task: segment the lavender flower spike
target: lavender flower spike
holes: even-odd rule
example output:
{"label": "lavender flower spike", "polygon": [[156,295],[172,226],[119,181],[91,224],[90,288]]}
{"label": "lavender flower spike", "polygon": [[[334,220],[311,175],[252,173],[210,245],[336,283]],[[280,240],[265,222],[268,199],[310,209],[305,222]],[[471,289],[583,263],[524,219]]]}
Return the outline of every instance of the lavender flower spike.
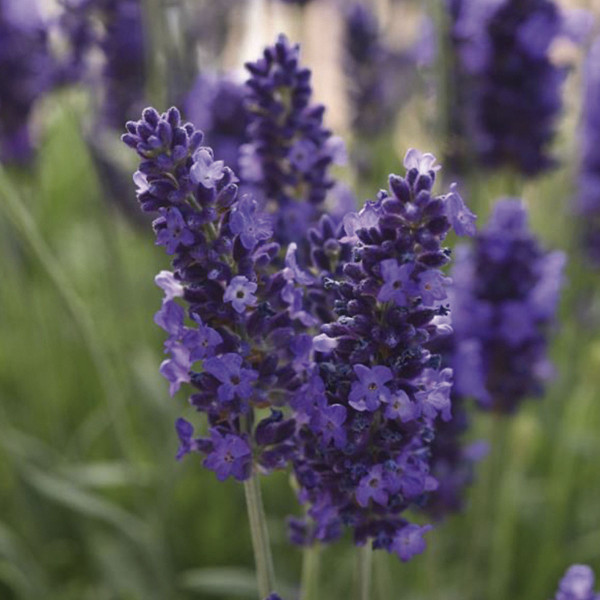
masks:
{"label": "lavender flower spike", "polygon": [[308,228],[316,223],[328,190],[334,185],[327,171],[338,153],[335,146],[331,144],[331,132],[323,126],[324,106],[310,104],[312,90],[310,84],[311,71],[299,66],[299,45],[292,46],[284,35],[280,35],[276,43],[265,49],[263,57],[255,62],[245,64],[251,76],[246,84],[247,88],[246,104],[250,119],[248,130],[249,143],[242,147],[240,160],[242,180],[255,185],[265,197],[267,210],[277,216],[274,228],[278,242],[285,243],[300,240],[307,234]]}
{"label": "lavender flower spike", "polygon": [[[492,167],[509,166],[527,176],[533,176],[553,166],[555,162],[549,153],[549,145],[554,135],[557,119],[562,108],[561,87],[566,75],[566,69],[553,63],[549,51],[554,40],[563,33],[564,23],[558,5],[552,0],[493,0],[489,2],[474,2],[470,0],[446,0],[452,22],[451,40],[455,51],[457,65],[454,84],[457,92],[452,120],[459,124],[458,139],[452,142],[460,148],[471,140],[475,141],[471,151],[485,164]],[[466,156],[461,157],[463,168]]]}
{"label": "lavender flower spike", "polygon": [[546,355],[549,334],[554,318],[561,285],[565,257],[563,252],[545,252],[528,228],[526,207],[517,199],[505,199],[497,202],[488,226],[477,235],[473,249],[462,247],[457,248],[457,261],[453,274],[455,283],[452,308],[456,347],[454,360],[456,388],[458,394],[475,397],[481,406],[502,413],[512,413],[526,396],[538,396],[542,394],[544,383],[553,372]]}
{"label": "lavender flower spike", "polygon": [[31,158],[34,146],[30,124],[30,119],[36,100],[51,87],[54,66],[49,51],[47,27],[42,20],[36,0],[21,0],[17,2],[3,0],[0,5],[0,161],[9,163],[23,163]]}
{"label": "lavender flower spike", "polygon": [[[321,285],[334,295],[334,318],[321,326],[321,334],[314,338],[315,357],[309,380],[299,388],[292,402],[298,424],[297,451],[292,462],[300,490],[299,499],[307,505],[307,520],[290,519],[291,538],[297,543],[329,542],[339,537],[346,526],[352,529],[356,545],[370,543],[407,560],[425,549],[423,535],[430,527],[409,523],[404,511],[422,505],[439,485],[430,473],[430,446],[440,422],[451,418],[451,369],[439,369],[440,360],[427,349],[447,327],[436,320],[448,313],[447,287],[450,281],[439,270],[450,261],[450,252],[441,245],[451,227],[449,195],[437,195],[432,192],[436,177],[435,158],[412,150],[407,155],[405,176],[390,175],[388,191],[382,191],[357,214],[345,220],[345,230],[339,237],[353,249],[342,269],[323,279]],[[435,281],[435,292],[427,288]]]}
{"label": "lavender flower spike", "polygon": [[[282,411],[304,379],[304,363],[312,349],[312,338],[305,334],[305,314],[296,289],[299,270],[290,279],[290,267],[280,269],[272,264],[280,248],[271,240],[272,228],[270,220],[250,196],[238,197],[235,174],[202,145],[203,134],[188,123],[182,123],[176,108],[161,114],[150,107],[143,111],[141,120],[127,123],[127,132],[121,139],[142,158],[135,180],[141,209],[157,216],[153,224],[157,240],[172,258],[173,272],[161,271],[155,282],[164,292],[164,301],[154,321],[169,334],[164,348],[168,356],[159,369],[169,382],[171,396],[182,387],[191,387],[190,404],[207,417],[209,437],[194,437],[192,424],[178,420],[177,431],[181,442],[178,458],[190,453],[204,455],[204,466],[214,471],[219,481],[230,477],[245,481],[257,465],[264,473],[285,466],[292,454],[295,420],[284,417]],[[259,420],[254,413],[257,407],[272,407],[271,414]]]}
{"label": "lavender flower spike", "polygon": [[558,590],[554,600],[600,600],[600,593],[595,593],[593,589],[595,584],[595,579],[593,571],[589,566],[583,565],[573,565],[568,569],[560,582]]}

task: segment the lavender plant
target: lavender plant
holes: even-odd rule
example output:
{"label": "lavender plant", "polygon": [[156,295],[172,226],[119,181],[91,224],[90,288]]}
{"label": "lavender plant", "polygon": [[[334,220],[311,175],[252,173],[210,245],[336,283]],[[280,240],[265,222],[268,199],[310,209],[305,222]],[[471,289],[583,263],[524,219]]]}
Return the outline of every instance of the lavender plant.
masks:
{"label": "lavender plant", "polygon": [[240,168],[242,180],[254,185],[257,192],[264,197],[265,208],[275,215],[274,229],[277,241],[284,243],[301,240],[323,212],[323,203],[334,182],[329,174],[329,168],[339,155],[339,143],[323,125],[324,105],[310,105],[312,91],[310,83],[311,71],[299,65],[299,45],[291,45],[284,35],[280,35],[275,45],[265,49],[263,57],[255,62],[245,64],[251,76],[247,83],[246,105],[249,114],[248,143],[241,148]]}
{"label": "lavender plant", "polygon": [[383,41],[381,32],[374,12],[367,3],[351,3],[344,12],[344,56],[343,65],[348,84],[348,95],[350,102],[352,127],[359,137],[373,138],[388,130],[396,115],[397,110],[410,86],[406,84],[406,77],[409,61],[407,57],[393,52]]}
{"label": "lavender plant", "polygon": [[388,173],[385,161],[378,159],[378,148],[386,147],[399,109],[414,89],[415,60],[408,51],[393,50],[385,40],[372,7],[365,2],[353,2],[342,8],[344,28],[342,66],[345,75],[351,126],[356,139],[352,147],[351,158],[360,178],[372,179],[381,171]]}
{"label": "lavender plant", "polygon": [[545,381],[553,374],[547,355],[548,336],[553,323],[561,286],[565,255],[559,251],[548,252],[544,250],[529,229],[527,211],[521,201],[514,199],[505,199],[497,201],[487,227],[477,235],[473,249],[462,246],[457,249],[457,260],[454,270],[453,325],[456,337],[455,370],[456,393],[475,398],[482,407],[501,413],[512,413],[526,397],[542,395]]}
{"label": "lavender plant", "polygon": [[[253,475],[285,466],[294,449],[291,440],[296,424],[281,411],[302,381],[303,356],[311,347],[311,338],[301,330],[313,321],[296,304],[295,286],[302,277],[294,262],[295,245],[288,247],[285,269],[269,272],[269,268],[280,247],[271,241],[272,227],[269,217],[260,211],[255,200],[248,196],[238,197],[235,174],[220,161],[215,161],[211,149],[202,145],[203,134],[188,123],[181,123],[178,111],[174,108],[161,115],[153,109],[146,109],[140,122],[129,122],[123,141],[138,152],[143,161],[135,177],[141,209],[158,215],[154,223],[157,240],[173,258],[173,272],[161,272],[155,281],[165,292],[164,303],[154,319],[170,335],[164,347],[169,355],[159,369],[169,382],[172,396],[184,384],[190,384],[194,391],[189,402],[198,411],[207,415],[208,435],[195,437],[193,424],[181,419],[176,423],[180,442],[178,458],[193,452],[204,456],[203,464],[221,480],[232,477],[245,483],[259,573],[259,589],[263,596],[271,592],[274,586],[265,522],[262,518],[259,487]],[[259,409],[271,409],[265,417]],[[186,311],[176,299],[185,301]]]}
{"label": "lavender plant", "polygon": [[589,566],[583,565],[572,565],[566,572],[560,582],[559,587],[554,600],[600,600],[600,593],[594,593],[595,578],[593,571]]}
{"label": "lavender plant", "polygon": [[[64,66],[64,79],[72,81],[86,81],[92,85],[101,98],[100,113],[104,123],[119,129],[126,120],[139,113],[143,105],[147,75],[146,62],[147,40],[143,25],[143,9],[141,0],[85,0],[78,2],[64,0],[63,5],[64,9],[60,19],[62,35],[69,44],[70,51]],[[103,67],[99,74],[90,56],[95,49],[103,58]],[[102,25],[102,30],[95,26],[96,21]]]}
{"label": "lavender plant", "polygon": [[32,0],[13,2],[9,0],[0,0],[0,161],[6,163],[23,163],[31,158],[34,145],[31,129],[30,119],[36,100],[51,87],[54,69],[54,65],[49,52],[47,27],[42,18],[36,2]]}
{"label": "lavender plant", "polygon": [[350,528],[358,545],[372,544],[407,560],[424,549],[423,534],[431,528],[410,523],[403,514],[410,507],[418,506],[438,485],[430,473],[430,449],[438,421],[451,419],[450,393],[452,370],[440,368],[440,359],[427,350],[426,345],[448,329],[436,321],[447,314],[446,287],[449,281],[439,269],[449,261],[449,251],[441,245],[451,227],[459,234],[474,233],[474,215],[469,212],[455,189],[443,196],[432,194],[437,168],[434,156],[412,151],[405,157],[406,177],[390,176],[389,191],[382,191],[358,213],[348,215],[344,221],[345,236],[339,241],[352,245],[352,257],[343,266],[341,278],[324,280],[325,287],[336,290],[335,320],[321,325],[321,332],[314,341],[317,352],[309,381],[301,387],[292,402],[299,427],[297,452],[293,459],[294,470],[300,489],[299,500],[308,506],[306,519],[290,519],[291,538],[297,543],[330,542],[340,537],[345,526]]}
{"label": "lavender plant", "polygon": [[[454,97],[449,99],[454,121],[458,122],[458,147],[463,157],[455,157],[455,161],[464,168],[469,154],[475,154],[483,164],[491,167],[508,166],[527,176],[535,175],[553,166],[554,160],[549,153],[549,144],[553,138],[557,118],[562,108],[561,89],[567,70],[554,64],[549,57],[550,44],[562,33],[563,21],[557,5],[551,0],[496,0],[484,3],[471,0],[449,0],[447,4],[451,23],[451,46],[456,54],[453,74],[456,79],[453,83]],[[465,143],[472,146],[469,151],[463,147]]]}

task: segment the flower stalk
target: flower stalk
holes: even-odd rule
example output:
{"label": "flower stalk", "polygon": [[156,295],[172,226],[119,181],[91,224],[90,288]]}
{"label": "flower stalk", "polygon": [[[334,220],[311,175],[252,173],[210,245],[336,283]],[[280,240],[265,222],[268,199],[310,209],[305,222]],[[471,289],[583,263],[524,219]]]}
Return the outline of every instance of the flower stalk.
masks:
{"label": "flower stalk", "polygon": [[301,600],[319,600],[318,591],[319,593],[319,584],[320,562],[321,547],[317,542],[303,549],[303,554],[301,585]]}
{"label": "flower stalk", "polygon": [[359,600],[371,600],[372,560],[372,544],[369,539],[367,543],[357,548],[358,563],[357,570],[358,584],[357,588],[359,595]]}
{"label": "flower stalk", "polygon": [[244,482],[244,487],[251,532],[257,577],[259,599],[266,598],[275,588],[275,577],[268,531],[258,475],[255,473]]}

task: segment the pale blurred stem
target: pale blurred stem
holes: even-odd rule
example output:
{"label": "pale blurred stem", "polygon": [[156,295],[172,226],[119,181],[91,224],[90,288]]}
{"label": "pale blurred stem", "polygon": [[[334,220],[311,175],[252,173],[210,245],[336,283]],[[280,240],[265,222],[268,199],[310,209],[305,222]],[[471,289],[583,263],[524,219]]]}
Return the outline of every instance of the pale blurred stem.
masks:
{"label": "pale blurred stem", "polygon": [[487,551],[491,549],[490,538],[493,528],[494,513],[493,508],[494,497],[498,491],[498,479],[502,470],[503,449],[505,445],[507,427],[506,423],[509,419],[497,414],[489,414],[487,419],[489,428],[487,437],[490,443],[490,453],[486,460],[486,464],[482,464],[480,470],[481,476],[475,491],[472,497],[470,542],[469,553],[469,560],[465,562],[465,579],[464,584],[470,592],[467,598],[479,598],[482,591],[475,589],[474,582],[479,581],[482,570],[488,571],[489,565],[486,565]]}
{"label": "pale blurred stem", "polygon": [[244,487],[251,532],[257,577],[259,599],[262,600],[276,590],[273,564],[265,513],[263,505],[260,484],[257,473],[253,473],[251,477],[244,482]]}
{"label": "pale blurred stem", "polygon": [[318,595],[319,587],[320,560],[321,546],[316,543],[312,545],[305,547],[303,551],[302,571],[301,582],[301,600],[320,600]]}
{"label": "pale blurred stem", "polygon": [[368,539],[364,546],[359,546],[357,549],[357,556],[358,560],[357,571],[358,584],[357,588],[359,600],[371,600],[372,559],[372,543]]}

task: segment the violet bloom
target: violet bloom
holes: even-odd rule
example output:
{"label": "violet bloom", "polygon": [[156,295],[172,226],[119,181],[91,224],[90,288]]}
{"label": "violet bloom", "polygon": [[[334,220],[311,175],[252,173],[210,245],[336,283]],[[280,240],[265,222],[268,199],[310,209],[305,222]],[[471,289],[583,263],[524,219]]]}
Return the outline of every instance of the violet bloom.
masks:
{"label": "violet bloom", "polygon": [[399,531],[394,538],[393,543],[393,549],[403,562],[409,561],[413,556],[421,553],[425,550],[426,546],[423,536],[426,532],[433,528],[428,525],[421,527],[414,524],[409,524]]}
{"label": "violet bloom", "polygon": [[232,211],[230,222],[230,227],[233,233],[239,235],[241,242],[246,249],[251,249],[260,241],[266,240],[270,238],[273,232],[272,222],[268,215],[260,210],[256,201],[248,196],[243,196],[240,200],[235,210]]}
{"label": "violet bloom", "polygon": [[392,301],[399,305],[405,304],[414,284],[411,278],[414,266],[410,263],[399,265],[397,259],[388,259],[381,262],[381,275],[384,281],[384,284],[378,294],[377,299],[382,302]]}
{"label": "violet bloom", "polygon": [[347,417],[347,410],[343,405],[337,404],[332,405],[323,405],[319,410],[314,412],[312,426],[315,430],[321,432],[324,444],[328,444],[333,441],[334,445],[339,448],[343,448],[346,443],[346,432],[343,425]]}
{"label": "violet bloom", "polygon": [[371,412],[377,409],[382,402],[387,402],[390,397],[390,390],[384,385],[394,378],[391,370],[384,366],[376,366],[371,369],[361,364],[356,364],[353,368],[358,380],[353,383],[351,391],[348,397],[349,404],[356,410],[361,411],[367,410]]}
{"label": "violet bloom", "polygon": [[572,565],[566,572],[560,582],[559,587],[554,600],[600,600],[600,593],[594,593],[595,579],[593,571],[588,565]]}
{"label": "violet bloom", "polygon": [[231,401],[236,396],[241,399],[245,399],[249,398],[253,391],[252,382],[258,378],[257,372],[251,369],[242,368],[243,358],[235,353],[227,353],[220,357],[212,357],[205,360],[203,365],[204,371],[217,379],[220,383],[217,391],[219,400],[223,402]]}
{"label": "violet bloom", "polygon": [[[486,165],[493,167],[508,166],[527,176],[533,176],[553,166],[555,162],[549,153],[549,146],[554,135],[558,117],[562,109],[561,89],[567,71],[552,62],[549,53],[552,42],[564,32],[564,24],[558,5],[552,0],[494,0],[490,2],[475,2],[471,0],[447,0],[451,23],[450,44],[455,54],[455,68],[452,74],[456,95],[452,100],[452,147],[455,151],[453,166],[460,171],[467,169],[470,154],[474,154]],[[470,139],[474,141],[474,147],[468,148]]]}
{"label": "violet bloom", "polygon": [[312,92],[310,82],[311,72],[299,65],[299,46],[290,44],[285,35],[280,35],[276,43],[265,50],[262,58],[246,65],[251,77],[246,84],[247,89],[246,104],[249,115],[248,135],[249,143],[243,148],[240,160],[242,181],[255,186],[265,198],[267,208],[276,218],[274,229],[277,240],[283,243],[300,240],[305,236],[310,226],[315,224],[323,210],[322,206],[328,191],[334,183],[327,172],[339,151],[329,143],[332,133],[323,126],[324,106],[310,104]]}
{"label": "violet bloom", "polygon": [[379,504],[384,506],[388,503],[389,497],[384,481],[384,473],[382,465],[376,465],[371,469],[369,473],[360,480],[356,493],[356,497],[358,504],[362,507],[368,507],[370,499]]}
{"label": "violet bloom", "polygon": [[232,476],[239,481],[243,481],[249,477],[251,466],[251,450],[249,444],[243,437],[227,433],[223,435],[217,428],[212,428],[211,433],[212,451],[209,452],[203,463],[204,466],[214,471],[219,481],[223,481],[230,476]]}
{"label": "violet bloom", "polygon": [[156,240],[157,245],[164,245],[168,254],[174,254],[180,244],[187,246],[193,245],[195,241],[193,233],[187,226],[180,211],[174,207],[169,208],[161,211],[165,221],[166,227],[159,231]]}
{"label": "violet bloom", "polygon": [[212,153],[212,149],[203,147],[197,150],[193,157],[194,163],[190,171],[191,180],[195,183],[200,184],[207,188],[215,188],[216,184],[224,175],[224,161],[215,161]]}
{"label": "violet bloom", "polygon": [[564,256],[563,252],[546,252],[528,228],[526,208],[519,200],[505,199],[497,202],[487,227],[476,236],[473,249],[458,248],[454,276],[453,322],[457,357],[465,352],[471,355],[467,359],[454,361],[457,394],[476,397],[481,406],[498,412],[511,413],[527,396],[542,396],[544,384],[551,372],[547,356],[548,337],[553,323],[561,285]]}
{"label": "violet bloom", "polygon": [[[448,326],[437,321],[449,311],[437,288],[445,283],[440,269],[449,262],[450,252],[441,245],[451,227],[447,203],[449,196],[432,193],[437,170],[433,156],[412,151],[406,154],[406,175],[389,177],[389,191],[382,191],[357,214],[344,220],[344,231],[325,234],[325,225],[318,234],[319,249],[328,243],[341,254],[347,244],[351,250],[339,269],[326,270],[319,287],[308,284],[310,295],[322,294],[322,298],[313,305],[325,315],[332,315],[312,341],[316,351],[309,381],[299,387],[292,403],[298,425],[297,450],[292,462],[300,490],[299,497],[306,505],[307,518],[290,520],[291,538],[298,543],[329,542],[342,535],[344,527],[351,527],[356,545],[371,543],[406,560],[424,549],[423,528],[409,523],[404,516],[407,510],[424,504],[429,496],[435,497],[438,484],[429,471],[431,443],[441,422],[451,416],[451,370],[439,368],[440,360],[428,348],[440,335],[447,334]],[[326,310],[330,299],[334,310]]]}
{"label": "violet bloom", "polygon": [[236,276],[231,281],[225,291],[223,297],[223,302],[231,302],[234,309],[239,313],[245,312],[247,306],[252,306],[256,304],[256,297],[254,293],[257,289],[257,284],[248,280],[245,276]]}

